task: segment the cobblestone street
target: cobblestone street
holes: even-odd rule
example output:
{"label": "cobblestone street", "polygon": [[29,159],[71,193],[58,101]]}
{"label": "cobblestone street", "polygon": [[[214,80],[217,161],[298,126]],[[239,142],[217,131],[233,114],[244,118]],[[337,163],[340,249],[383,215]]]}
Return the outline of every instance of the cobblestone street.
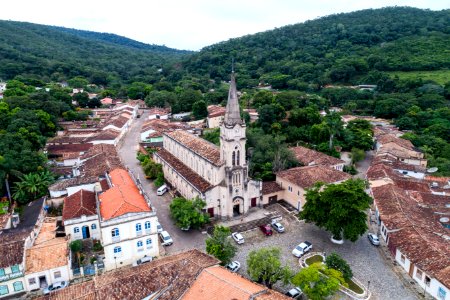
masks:
{"label": "cobblestone street", "polygon": [[[310,241],[313,245],[313,251],[324,251],[327,253],[335,252],[342,256],[350,265],[356,278],[365,285],[370,281],[370,289],[372,293],[371,299],[388,299],[395,300],[418,299],[415,294],[409,289],[404,287],[402,282],[396,273],[392,271],[392,264],[389,260],[387,261],[379,248],[372,246],[366,236],[361,237],[356,243],[347,241],[342,245],[336,245],[331,243],[328,233],[318,228],[314,225],[306,224],[295,219],[292,215],[284,215],[282,222],[286,229],[286,232],[281,234],[274,232],[273,236],[267,237],[258,229],[253,230],[243,233],[245,240],[245,244],[241,245],[237,245],[238,251],[234,259],[239,261],[242,267],[239,273],[244,276],[248,277],[246,269],[246,260],[249,252],[262,247],[280,247],[282,250],[282,259],[284,264],[288,264],[294,271],[299,271],[298,259],[293,256],[291,252],[296,245],[305,240]],[[338,294],[337,299],[348,299],[344,294],[341,298]],[[289,289],[286,286],[284,290]]]}

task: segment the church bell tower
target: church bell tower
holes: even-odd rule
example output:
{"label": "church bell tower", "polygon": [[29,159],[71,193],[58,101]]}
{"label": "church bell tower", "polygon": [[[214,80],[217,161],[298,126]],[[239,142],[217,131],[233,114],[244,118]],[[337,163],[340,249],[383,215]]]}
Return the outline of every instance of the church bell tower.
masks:
{"label": "church bell tower", "polygon": [[220,129],[220,138],[221,160],[225,162],[225,181],[227,192],[227,201],[232,201],[228,207],[230,207],[229,216],[235,216],[246,212],[249,206],[247,194],[248,172],[248,166],[246,160],[246,151],[245,147],[246,141],[246,126],[244,120],[241,118],[234,72],[232,72],[225,117]]}

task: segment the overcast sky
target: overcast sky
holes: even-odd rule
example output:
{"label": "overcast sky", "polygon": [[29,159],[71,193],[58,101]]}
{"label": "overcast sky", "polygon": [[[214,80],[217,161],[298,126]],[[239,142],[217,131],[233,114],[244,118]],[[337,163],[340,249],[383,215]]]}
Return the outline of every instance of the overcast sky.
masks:
{"label": "overcast sky", "polygon": [[64,1],[58,0],[10,0],[1,2],[0,11],[0,19],[22,21],[102,32],[114,33],[146,43],[162,45],[178,49],[197,50],[209,45],[232,38],[263,31],[290,24],[294,24],[319,17],[341,12],[347,12],[369,8],[378,8],[388,6],[410,6],[438,10],[450,8],[450,0],[397,0],[393,1],[383,0],[247,0],[162,0],[158,1],[150,0],[131,0],[123,1],[111,0],[107,1],[91,0]]}

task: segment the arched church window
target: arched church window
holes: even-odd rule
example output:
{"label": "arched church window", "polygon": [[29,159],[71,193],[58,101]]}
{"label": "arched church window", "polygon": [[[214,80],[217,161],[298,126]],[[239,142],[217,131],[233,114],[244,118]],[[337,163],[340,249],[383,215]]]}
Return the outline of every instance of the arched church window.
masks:
{"label": "arched church window", "polygon": [[237,154],[237,165],[240,165],[240,152],[238,149]]}
{"label": "arched church window", "polygon": [[232,156],[232,165],[234,166],[235,165],[236,155],[235,151],[233,151]]}

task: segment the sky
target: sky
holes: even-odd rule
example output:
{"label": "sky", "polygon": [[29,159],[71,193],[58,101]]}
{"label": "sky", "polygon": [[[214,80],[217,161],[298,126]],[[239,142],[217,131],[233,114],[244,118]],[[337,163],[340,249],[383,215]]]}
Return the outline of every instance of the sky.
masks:
{"label": "sky", "polygon": [[369,0],[233,0],[139,0],[89,0],[16,0],[12,1],[2,1],[0,9],[0,19],[20,21],[117,34],[142,42],[150,44],[164,45],[173,48],[187,50],[199,50],[206,46],[232,38],[264,31],[291,24],[299,23],[319,17],[342,12],[348,12],[370,8],[377,8],[389,6],[409,6],[434,10],[449,9],[450,4],[449,0]]}

